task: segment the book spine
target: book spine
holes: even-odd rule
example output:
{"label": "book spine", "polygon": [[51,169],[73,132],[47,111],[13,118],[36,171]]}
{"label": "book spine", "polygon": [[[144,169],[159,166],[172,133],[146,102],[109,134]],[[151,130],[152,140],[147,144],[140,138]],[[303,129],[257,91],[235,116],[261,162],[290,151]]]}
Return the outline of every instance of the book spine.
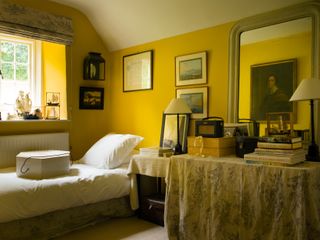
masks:
{"label": "book spine", "polygon": [[256,153],[275,154],[290,154],[305,153],[305,150],[301,148],[302,149],[275,149],[269,148],[271,149],[265,148],[256,148],[255,151]]}
{"label": "book spine", "polygon": [[297,149],[302,147],[302,143],[300,142],[290,144],[286,143],[276,143],[262,142],[258,142],[257,147],[260,148],[277,149]]}

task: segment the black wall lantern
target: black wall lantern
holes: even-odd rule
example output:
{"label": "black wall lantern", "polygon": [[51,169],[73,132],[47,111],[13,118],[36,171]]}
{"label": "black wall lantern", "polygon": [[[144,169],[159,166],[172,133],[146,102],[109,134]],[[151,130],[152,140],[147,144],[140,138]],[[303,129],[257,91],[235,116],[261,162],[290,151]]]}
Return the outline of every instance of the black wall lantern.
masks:
{"label": "black wall lantern", "polygon": [[84,59],[83,74],[83,78],[86,80],[104,80],[105,78],[105,61],[103,57],[102,59],[101,53],[93,52],[89,52],[88,56]]}

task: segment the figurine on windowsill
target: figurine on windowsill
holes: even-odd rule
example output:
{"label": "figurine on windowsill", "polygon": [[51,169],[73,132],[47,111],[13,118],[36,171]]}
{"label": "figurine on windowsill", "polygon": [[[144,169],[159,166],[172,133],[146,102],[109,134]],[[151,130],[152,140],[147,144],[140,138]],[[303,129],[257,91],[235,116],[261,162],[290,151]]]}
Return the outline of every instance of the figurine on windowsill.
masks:
{"label": "figurine on windowsill", "polygon": [[16,100],[16,108],[18,116],[23,117],[25,119],[26,119],[25,116],[28,116],[31,111],[32,102],[29,96],[29,94],[24,94],[24,92],[23,91],[19,91],[19,94]]}

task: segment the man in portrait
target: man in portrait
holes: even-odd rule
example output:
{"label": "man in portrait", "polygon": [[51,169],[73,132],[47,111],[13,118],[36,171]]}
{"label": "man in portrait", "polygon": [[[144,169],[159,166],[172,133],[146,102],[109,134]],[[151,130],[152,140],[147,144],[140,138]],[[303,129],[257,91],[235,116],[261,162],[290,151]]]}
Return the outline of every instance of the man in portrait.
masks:
{"label": "man in portrait", "polygon": [[260,107],[260,114],[259,118],[261,119],[265,119],[266,113],[271,112],[288,112],[292,111],[288,96],[283,90],[278,87],[278,80],[276,76],[274,75],[269,75],[268,79],[267,80],[267,90]]}

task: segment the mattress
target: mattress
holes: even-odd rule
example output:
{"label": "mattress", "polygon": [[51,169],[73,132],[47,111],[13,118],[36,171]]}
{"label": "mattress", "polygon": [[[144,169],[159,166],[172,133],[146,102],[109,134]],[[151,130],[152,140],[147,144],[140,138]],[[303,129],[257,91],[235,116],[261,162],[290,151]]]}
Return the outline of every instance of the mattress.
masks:
{"label": "mattress", "polygon": [[35,180],[17,177],[15,168],[10,168],[0,169],[0,223],[37,216],[45,213],[98,202],[114,198],[119,198],[128,195],[130,190],[130,182],[127,173],[127,165],[114,169],[99,169],[83,164],[73,164],[70,168],[69,174],[59,177],[47,179]]}

